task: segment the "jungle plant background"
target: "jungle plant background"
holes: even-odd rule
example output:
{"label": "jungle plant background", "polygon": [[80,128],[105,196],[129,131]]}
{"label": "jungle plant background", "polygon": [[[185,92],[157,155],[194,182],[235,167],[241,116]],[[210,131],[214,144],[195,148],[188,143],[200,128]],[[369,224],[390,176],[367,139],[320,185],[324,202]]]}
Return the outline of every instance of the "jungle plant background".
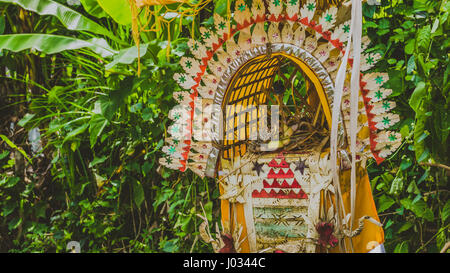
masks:
{"label": "jungle plant background", "polygon": [[[168,124],[167,112],[175,103],[171,93],[179,89],[172,77],[180,68],[176,63],[187,50],[186,40],[193,35],[200,40],[198,27],[202,24],[211,24],[212,3],[196,17],[177,18],[170,26],[171,45],[168,52],[168,28],[164,25],[159,32],[141,32],[142,75],[137,77],[137,51],[132,38],[128,0],[72,0],[68,1],[32,0],[0,1],[0,252],[66,252],[66,244],[71,240],[80,241],[82,252],[212,252],[211,247],[198,239],[199,213],[203,214],[203,207],[210,221],[217,221],[219,212],[218,191],[212,179],[199,179],[191,172],[182,173],[159,167],[157,163]],[[450,3],[446,0],[382,0],[379,6],[364,4],[364,29],[373,41],[371,50],[381,53],[383,58],[374,70],[387,70],[391,78],[386,87],[394,89],[391,99],[396,102],[401,121],[394,129],[400,130],[405,139],[399,151],[380,165],[370,162],[368,168],[377,207],[385,229],[387,252],[438,252],[449,239],[450,208],[448,178],[449,172],[437,164],[449,165],[449,42],[449,17]],[[217,0],[215,10],[223,15],[226,11],[226,0]]]}

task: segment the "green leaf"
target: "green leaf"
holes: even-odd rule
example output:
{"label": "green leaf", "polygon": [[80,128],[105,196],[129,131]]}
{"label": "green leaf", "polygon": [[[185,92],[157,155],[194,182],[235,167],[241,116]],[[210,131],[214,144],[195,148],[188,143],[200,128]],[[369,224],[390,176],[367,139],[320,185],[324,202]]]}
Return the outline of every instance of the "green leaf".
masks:
{"label": "green leaf", "polygon": [[134,104],[130,107],[130,111],[131,113],[135,113],[141,110],[143,106],[144,105],[140,102],[139,102],[135,104]]}
{"label": "green leaf", "polygon": [[[443,227],[439,229],[438,234],[436,238],[437,246],[439,250],[442,249],[447,242],[448,241],[446,232],[444,231],[449,227]],[[448,255],[450,252],[450,251],[448,248],[446,252]]]}
{"label": "green leaf", "polygon": [[414,22],[409,20],[405,22],[401,25],[405,30],[408,30],[412,28],[414,26]]}
{"label": "green leaf", "polygon": [[3,205],[2,212],[3,215],[1,216],[5,217],[9,215],[18,207],[17,202],[13,200],[10,200],[6,202],[7,203]]}
{"label": "green leaf", "polygon": [[[116,66],[116,65],[120,63],[123,64],[130,64],[134,62],[138,57],[138,49],[136,45],[132,47],[120,50],[114,57],[113,61],[112,61],[105,66],[106,70],[109,70]],[[140,53],[140,57],[143,57],[147,52],[148,44],[142,44],[139,49]]]}
{"label": "green leaf", "polygon": [[81,3],[86,11],[91,15],[95,17],[100,18],[107,17],[108,15],[101,7],[98,3],[97,0],[80,0]]}
{"label": "green leaf", "polygon": [[[433,121],[436,133],[439,139],[442,144],[445,144],[450,134],[450,122],[449,113],[448,109],[443,111],[434,111],[434,114]],[[445,110],[445,107],[440,108]]]}
{"label": "green leaf", "polygon": [[432,11],[438,2],[433,0],[414,0],[413,4],[414,12],[425,11]]}
{"label": "green leaf", "polygon": [[397,63],[397,61],[398,60],[394,59],[390,58],[392,59],[388,59],[387,63],[388,61],[388,64],[392,64],[390,65]]}
{"label": "green leaf", "polygon": [[417,185],[419,185],[428,178],[429,174],[429,169],[427,169],[424,174],[420,177],[417,183]]}
{"label": "green leaf", "polygon": [[158,193],[153,204],[154,209],[156,210],[159,205],[166,201],[174,194],[174,190],[169,188],[162,190],[162,192]]}
{"label": "green leaf", "polygon": [[385,87],[393,90],[393,92],[390,97],[395,97],[400,95],[405,92],[405,88],[403,80],[401,80],[405,78],[406,74],[404,70],[397,70],[392,69],[388,70],[389,77],[389,81],[384,85],[386,85]]}
{"label": "green leaf", "polygon": [[417,51],[427,52],[431,42],[431,29],[430,25],[429,25],[422,27],[417,33],[416,43],[416,47]]}
{"label": "green leaf", "polygon": [[410,129],[408,125],[407,124],[405,125],[401,128],[400,132],[403,138],[407,137],[409,135],[410,131]]}
{"label": "green leaf", "polygon": [[4,33],[5,27],[5,18],[2,14],[0,17],[0,35]]}
{"label": "green leaf", "polygon": [[402,226],[397,232],[397,233],[401,233],[408,230],[415,225],[412,224],[414,223],[408,222],[406,222],[406,223],[402,225]]}
{"label": "green leaf", "polygon": [[414,52],[416,40],[414,39],[409,39],[405,47],[405,53],[409,55],[413,54]]}
{"label": "green leaf", "polygon": [[[181,227],[182,230],[186,232],[189,232],[189,228],[192,221],[192,215],[188,215],[187,217],[184,217],[180,215],[180,217],[178,217],[175,227]],[[178,200],[182,202],[184,201],[182,200]]]}
{"label": "green leaf", "polygon": [[378,211],[379,213],[383,212],[388,209],[394,204],[395,204],[395,200],[390,197],[386,195],[383,195],[379,198],[378,202],[379,201]]}
{"label": "green leaf", "polygon": [[396,196],[400,194],[403,190],[404,184],[403,174],[399,171],[397,174],[397,175],[393,181],[392,182],[389,194],[396,195]]}
{"label": "green leaf", "polygon": [[445,222],[448,218],[450,215],[450,200],[447,200],[447,201],[443,209],[442,210],[441,217],[443,222]]}
{"label": "green leaf", "polygon": [[0,186],[4,187],[5,188],[11,188],[15,186],[20,180],[20,179],[21,178],[12,176],[13,177],[4,177],[0,182]]}
{"label": "green leaf", "polygon": [[40,202],[34,206],[35,213],[36,217],[45,219],[46,217],[46,215],[47,203],[43,202]]}
{"label": "green leaf", "polygon": [[213,203],[210,201],[208,202],[204,205],[204,207],[208,221],[212,222],[212,215]]}
{"label": "green leaf", "polygon": [[382,29],[389,29],[390,27],[390,21],[388,19],[384,18],[380,20],[379,23],[379,28]]}
{"label": "green leaf", "polygon": [[[429,158],[430,154],[430,151],[426,146],[418,159],[417,157],[417,162],[420,162],[418,163],[424,162]],[[428,136],[428,134],[425,135]]]}
{"label": "green leaf", "polygon": [[75,129],[70,131],[65,137],[63,141],[63,144],[68,141],[72,139],[76,136],[83,133],[88,127],[89,125],[89,123],[86,123],[82,125]]}
{"label": "green leaf", "polygon": [[149,175],[150,173],[151,175],[151,171],[154,164],[153,162],[151,163],[147,161],[146,160],[142,166],[142,173],[145,177]]}
{"label": "green leaf", "polygon": [[410,158],[403,158],[401,163],[400,166],[400,170],[403,171],[407,169],[412,166],[413,163]]}
{"label": "green leaf", "polygon": [[373,18],[374,14],[375,14],[377,9],[375,5],[365,5],[367,4],[363,5],[362,9],[364,17]]}
{"label": "green leaf", "polygon": [[7,157],[10,153],[8,150],[6,150],[1,153],[0,154],[0,160],[2,160]]}
{"label": "green leaf", "polygon": [[404,241],[405,242],[402,242],[396,245],[395,250],[394,248],[394,253],[408,253],[409,245],[408,247],[408,242]]}
{"label": "green leaf", "polygon": [[424,217],[425,212],[427,209],[427,203],[421,199],[415,203],[411,202],[409,203],[411,204],[409,208],[417,217]]}
{"label": "green leaf", "polygon": [[434,215],[433,211],[429,208],[426,208],[423,214],[422,215],[423,218],[430,222],[433,222],[434,220]]}
{"label": "green leaf", "polygon": [[112,90],[108,96],[103,96],[99,101],[100,105],[101,113],[106,119],[111,120],[114,115],[119,108],[124,104],[124,99],[128,97],[132,93],[133,87],[133,77],[127,77],[121,81],[120,88],[117,90]]}
{"label": "green leaf", "polygon": [[153,110],[149,108],[145,108],[142,112],[142,118],[144,121],[148,121],[152,119],[153,115]]}
{"label": "green leaf", "polygon": [[179,247],[177,243],[171,240],[172,241],[167,241],[163,244],[162,249],[162,251],[169,253],[173,253],[177,251],[178,251]]}
{"label": "green leaf", "polygon": [[139,207],[140,207],[142,203],[145,199],[144,191],[142,186],[140,182],[138,180],[134,180],[133,185],[133,199],[138,208]]}
{"label": "green leaf", "polygon": [[432,28],[431,31],[431,33],[435,33],[440,24],[439,23],[439,18],[436,18]]}
{"label": "green leaf", "polygon": [[21,147],[19,147],[16,145],[4,135],[0,134],[0,138],[4,141],[5,141],[6,144],[12,148],[18,150],[31,164],[31,159]]}
{"label": "green leaf", "polygon": [[22,218],[16,217],[8,223],[8,228],[9,230],[13,230],[19,227],[19,226],[22,222]]}
{"label": "green leaf", "polygon": [[105,156],[99,157],[101,158],[95,157],[89,164],[89,168],[91,168],[96,165],[104,162],[107,158],[106,154]]}
{"label": "green leaf", "polygon": [[90,141],[91,149],[96,143],[98,138],[102,133],[104,129],[108,123],[108,120],[103,116],[99,114],[95,114],[92,118],[89,123],[89,127]]}
{"label": "green leaf", "polygon": [[225,17],[227,12],[227,6],[228,0],[217,0],[213,1],[215,2],[214,8],[214,12],[222,16],[223,17]]}
{"label": "green leaf", "polygon": [[416,115],[416,121],[414,129],[414,147],[416,159],[418,161],[423,158],[421,157],[425,150],[425,142],[423,141],[423,137],[425,133],[425,125],[428,118],[423,112],[418,112]]}
{"label": "green leaf", "polygon": [[408,185],[407,192],[410,193],[419,194],[420,192],[420,191],[417,186],[415,181],[413,181]]}
{"label": "green leaf", "polygon": [[415,56],[413,54],[409,59],[407,65],[407,74],[411,74],[416,68],[415,60]]}
{"label": "green leaf", "polygon": [[366,21],[363,26],[365,28],[376,28],[379,26],[374,22],[370,21]]}
{"label": "green leaf", "polygon": [[110,48],[104,39],[94,38],[87,41],[65,36],[46,34],[12,34],[10,35],[0,35],[0,50],[4,49],[9,50],[14,52],[18,52],[29,49],[34,49],[47,54],[53,54],[68,50],[73,50],[83,48],[88,48],[103,57],[111,56],[116,52]]}
{"label": "green leaf", "polygon": [[410,98],[409,103],[409,104],[415,112],[418,112],[421,103],[426,94],[426,90],[427,91],[425,82],[422,82],[422,81],[418,83],[413,93]]}
{"label": "green leaf", "polygon": [[102,7],[104,11],[110,15],[114,20],[120,24],[125,25],[131,24],[132,18],[131,9],[128,0],[98,0],[98,4]]}
{"label": "green leaf", "polygon": [[422,195],[421,196],[420,191],[414,199],[413,198],[412,204],[413,204],[419,201],[420,199],[421,201]]}
{"label": "green leaf", "polygon": [[110,38],[115,41],[123,44],[123,42],[119,39],[111,32],[105,28],[93,21],[79,13],[61,4],[54,1],[48,0],[0,0],[0,2],[13,3],[18,5],[27,10],[35,12],[41,15],[49,15],[57,17],[58,19],[67,29],[81,31],[88,31],[97,34],[104,35]]}
{"label": "green leaf", "polygon": [[412,204],[412,200],[408,199],[410,198],[405,198],[401,200],[400,201],[400,202],[405,209],[411,210]]}
{"label": "green leaf", "polygon": [[35,115],[36,114],[31,114],[27,113],[18,123],[19,126],[24,127],[25,127],[25,126]]}

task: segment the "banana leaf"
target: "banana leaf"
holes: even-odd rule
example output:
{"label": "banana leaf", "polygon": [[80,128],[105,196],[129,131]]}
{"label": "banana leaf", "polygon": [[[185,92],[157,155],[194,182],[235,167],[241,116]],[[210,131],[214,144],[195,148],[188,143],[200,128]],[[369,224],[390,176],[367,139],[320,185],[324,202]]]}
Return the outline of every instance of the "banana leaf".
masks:
{"label": "banana leaf", "polygon": [[130,5],[128,0],[97,0],[99,5],[101,6],[103,10],[111,16],[114,20],[120,24],[125,25],[129,25],[132,21],[132,17]]}
{"label": "banana leaf", "polygon": [[102,26],[93,21],[79,13],[61,4],[54,1],[48,0],[0,0],[0,2],[16,4],[27,10],[35,12],[41,15],[49,15],[57,17],[62,24],[69,30],[84,31],[89,31],[89,32],[106,36],[115,41],[121,44],[125,43],[122,41],[111,32]]}
{"label": "banana leaf", "polygon": [[8,35],[0,35],[0,50],[4,49],[16,52],[22,51],[28,49],[34,49],[47,54],[52,54],[61,52],[67,50],[71,50],[83,48],[88,48],[103,57],[109,57],[117,53],[117,52],[110,48],[105,39],[98,38],[94,38],[87,41],[65,36],[46,34],[10,34]]}

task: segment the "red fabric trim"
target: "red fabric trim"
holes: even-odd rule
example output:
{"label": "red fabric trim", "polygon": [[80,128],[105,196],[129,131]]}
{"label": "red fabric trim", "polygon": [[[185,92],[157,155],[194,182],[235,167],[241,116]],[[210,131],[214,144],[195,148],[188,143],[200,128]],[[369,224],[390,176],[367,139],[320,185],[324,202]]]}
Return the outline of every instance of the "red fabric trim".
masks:
{"label": "red fabric trim", "polygon": [[308,18],[309,17],[304,17],[306,18],[302,18],[299,22],[306,26],[309,25]]}
{"label": "red fabric trim", "polygon": [[279,164],[274,158],[273,160],[269,162],[268,166],[272,168],[289,168],[289,164],[283,159],[282,160]]}
{"label": "red fabric trim", "polygon": [[301,186],[295,178],[292,184],[293,185],[289,185],[286,180],[282,180],[284,181],[280,184],[275,178],[271,186],[265,179],[263,182],[263,187],[267,189],[277,188],[290,189],[297,189],[302,188]]}
{"label": "red fabric trim", "polygon": [[258,190],[254,190],[252,193],[252,197],[255,198],[266,198],[287,199],[308,199],[308,197],[306,193],[302,190],[301,189],[297,195],[293,190],[292,190],[287,193],[280,191],[277,194],[273,189],[269,192],[263,189],[259,192]]}

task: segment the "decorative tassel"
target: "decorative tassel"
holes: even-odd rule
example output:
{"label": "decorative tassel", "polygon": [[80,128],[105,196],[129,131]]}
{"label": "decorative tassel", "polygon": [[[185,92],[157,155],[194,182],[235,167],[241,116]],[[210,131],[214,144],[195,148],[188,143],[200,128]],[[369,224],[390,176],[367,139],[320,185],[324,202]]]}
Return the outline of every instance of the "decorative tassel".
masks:
{"label": "decorative tassel", "polygon": [[130,4],[130,7],[132,15],[132,35],[138,51],[138,69],[137,73],[139,77],[140,75],[141,70],[140,59],[140,38],[138,20],[138,9],[135,0],[128,0]]}

